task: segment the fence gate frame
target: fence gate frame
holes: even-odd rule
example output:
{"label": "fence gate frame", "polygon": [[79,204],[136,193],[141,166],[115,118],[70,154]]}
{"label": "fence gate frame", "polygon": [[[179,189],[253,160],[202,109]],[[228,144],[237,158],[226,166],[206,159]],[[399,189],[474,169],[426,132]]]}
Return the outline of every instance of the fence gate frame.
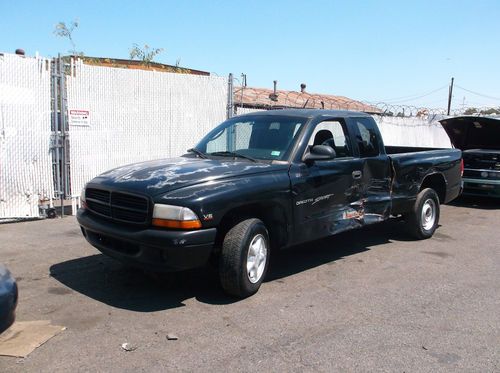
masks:
{"label": "fence gate frame", "polygon": [[69,132],[67,102],[66,76],[70,66],[66,59],[60,56],[52,59],[51,64],[51,109],[52,113],[51,134],[51,143],[50,148],[52,155],[52,165],[54,184],[55,198],[60,200],[61,212],[61,217],[64,217],[64,204],[66,199],[71,195],[71,191],[69,179],[70,166],[69,151]]}

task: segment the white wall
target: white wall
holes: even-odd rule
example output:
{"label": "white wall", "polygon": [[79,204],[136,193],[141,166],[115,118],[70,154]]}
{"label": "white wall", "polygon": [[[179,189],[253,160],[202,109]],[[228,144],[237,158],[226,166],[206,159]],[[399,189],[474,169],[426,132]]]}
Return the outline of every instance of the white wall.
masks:
{"label": "white wall", "polygon": [[50,152],[51,120],[50,73],[50,62],[43,58],[27,58],[9,54],[0,55],[0,218],[39,217],[39,211],[38,207],[40,199],[54,198],[52,171],[52,160]]}
{"label": "white wall", "polygon": [[383,137],[385,145],[391,146],[408,146],[423,147],[450,148],[451,144],[448,136],[439,122],[434,120],[430,117],[391,117],[374,115],[373,117],[377,123]]}
{"label": "white wall", "polygon": [[[451,144],[448,136],[437,119],[442,119],[442,117],[436,118],[432,116],[412,117],[393,117],[373,115],[373,117],[377,123],[383,137],[385,145],[392,146],[406,146],[440,148],[450,148]],[[245,114],[262,110],[258,109],[244,108],[237,107],[237,115]]]}

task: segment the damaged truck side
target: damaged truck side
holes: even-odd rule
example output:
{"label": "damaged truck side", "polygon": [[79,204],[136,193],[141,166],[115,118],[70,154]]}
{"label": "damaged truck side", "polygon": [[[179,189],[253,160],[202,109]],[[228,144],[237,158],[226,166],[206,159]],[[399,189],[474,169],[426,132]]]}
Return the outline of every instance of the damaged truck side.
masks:
{"label": "damaged truck side", "polygon": [[257,292],[266,275],[272,251],[329,236],[344,231],[383,221],[398,216],[404,219],[410,233],[417,239],[426,239],[432,236],[438,225],[441,204],[456,198],[460,194],[462,165],[461,151],[453,149],[427,150],[415,148],[385,147],[377,125],[371,116],[357,112],[318,110],[279,110],[248,114],[229,119],[210,132],[193,148],[181,157],[133,164],[109,171],[91,180],[82,193],[82,206],[78,213],[78,222],[87,241],[105,254],[124,262],[152,271],[176,271],[202,266],[209,262],[217,264],[222,286],[227,293],[239,297],[247,297]]}

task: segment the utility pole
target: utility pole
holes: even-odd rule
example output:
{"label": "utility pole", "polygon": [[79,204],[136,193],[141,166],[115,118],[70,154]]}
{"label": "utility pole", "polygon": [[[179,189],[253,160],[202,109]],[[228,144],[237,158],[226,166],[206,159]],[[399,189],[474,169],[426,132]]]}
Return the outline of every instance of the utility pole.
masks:
{"label": "utility pole", "polygon": [[447,111],[447,115],[450,115],[451,104],[453,89],[454,81],[454,77],[451,78],[451,83],[449,88],[448,105]]}

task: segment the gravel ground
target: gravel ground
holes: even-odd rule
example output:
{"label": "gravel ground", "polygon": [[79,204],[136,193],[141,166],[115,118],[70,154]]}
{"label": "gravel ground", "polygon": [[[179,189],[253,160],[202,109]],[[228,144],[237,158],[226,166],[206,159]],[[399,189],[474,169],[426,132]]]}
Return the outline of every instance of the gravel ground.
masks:
{"label": "gravel ground", "polygon": [[[441,225],[432,239],[424,241],[411,241],[404,232],[404,223],[394,221],[343,234],[274,254],[267,280],[255,296],[238,301],[224,295],[213,270],[203,269],[176,274],[168,284],[144,276],[142,272],[122,265],[102,255],[85,242],[74,217],[50,220],[0,225],[0,261],[6,264],[18,280],[20,295],[17,319],[22,321],[47,319],[68,329],[37,349],[25,359],[0,357],[0,372],[115,371],[120,372],[159,371],[290,371],[499,372],[500,368],[500,201],[463,199],[451,205],[442,207]],[[138,349],[127,353],[120,346],[126,342]],[[177,336],[178,340],[167,340],[168,333]]]}

